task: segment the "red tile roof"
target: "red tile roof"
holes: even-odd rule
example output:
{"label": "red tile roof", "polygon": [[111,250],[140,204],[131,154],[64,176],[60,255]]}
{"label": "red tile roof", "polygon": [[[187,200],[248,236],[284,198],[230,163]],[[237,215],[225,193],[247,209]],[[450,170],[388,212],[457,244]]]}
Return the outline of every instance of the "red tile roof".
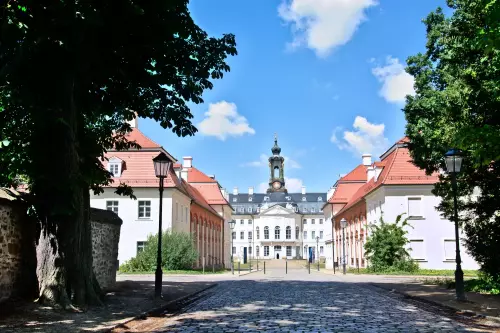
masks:
{"label": "red tile roof", "polygon": [[137,128],[133,128],[131,132],[129,132],[126,136],[127,140],[130,141],[134,142],[134,141],[144,149],[151,148],[160,148],[161,146],[155,142],[153,141],[145,135]]}
{"label": "red tile roof", "polygon": [[[363,200],[366,195],[383,185],[435,184],[438,180],[438,174],[436,173],[430,176],[426,175],[424,171],[420,169],[412,163],[408,148],[405,146],[397,146],[380,162],[375,162],[374,165],[378,168],[383,168],[377,179],[374,177],[369,181],[359,188],[349,201],[337,214],[343,213],[362,200]],[[407,138],[404,138],[398,141],[399,144],[405,143]]]}
{"label": "red tile roof", "polygon": [[366,181],[367,177],[366,172],[367,166],[360,164],[354,169],[346,175],[340,178],[339,181]]}
{"label": "red tile roof", "polygon": [[190,185],[198,190],[203,196],[209,204],[214,205],[230,205],[227,201],[223,196],[220,190],[218,183],[212,183],[208,184],[204,183],[190,183]]}
{"label": "red tile roof", "polygon": [[214,179],[208,176],[199,170],[194,167],[192,167],[188,169],[188,182],[191,183],[216,183],[218,182]]}
{"label": "red tile roof", "polygon": [[220,218],[222,218],[210,205],[202,194],[193,186],[184,180],[180,180],[182,181],[182,185],[183,187],[191,198],[192,198],[194,202],[203,208],[216,215]]}
{"label": "red tile roof", "polygon": [[333,196],[327,201],[330,203],[345,203],[349,202],[349,201],[359,188],[365,184],[362,183],[339,183],[335,191]]}

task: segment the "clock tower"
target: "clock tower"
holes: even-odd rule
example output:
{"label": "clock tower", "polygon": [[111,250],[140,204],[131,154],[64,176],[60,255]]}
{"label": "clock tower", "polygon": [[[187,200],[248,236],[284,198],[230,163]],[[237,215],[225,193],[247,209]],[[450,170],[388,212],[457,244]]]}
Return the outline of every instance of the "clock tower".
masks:
{"label": "clock tower", "polygon": [[271,150],[273,154],[269,159],[270,174],[269,187],[266,193],[279,192],[283,192],[287,193],[287,189],[285,188],[284,171],[284,158],[280,155],[281,149],[278,145],[277,140],[277,136],[275,133],[274,145]]}

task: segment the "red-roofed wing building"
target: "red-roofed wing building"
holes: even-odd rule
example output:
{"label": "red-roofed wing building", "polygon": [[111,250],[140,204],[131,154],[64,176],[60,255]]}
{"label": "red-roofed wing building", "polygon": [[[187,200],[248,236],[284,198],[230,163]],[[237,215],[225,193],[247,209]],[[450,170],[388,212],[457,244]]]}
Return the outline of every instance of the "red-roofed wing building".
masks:
{"label": "red-roofed wing building", "polygon": [[[91,194],[91,207],[111,210],[118,214],[123,221],[119,242],[118,261],[122,263],[136,256],[143,248],[148,236],[158,232],[159,218],[159,180],[156,176],[152,159],[161,152],[165,153],[172,161],[172,166],[164,182],[162,221],[162,229],[192,233],[199,255],[197,265],[219,265],[228,264],[225,260],[230,246],[224,247],[227,238],[224,216],[215,209],[210,202],[214,200],[213,195],[188,183],[187,177],[181,177],[180,173],[175,171],[176,160],[162,147],[143,134],[137,127],[137,119],[130,122],[133,129],[127,136],[128,140],[136,142],[142,148],[123,151],[109,150],[106,155],[107,160],[103,161],[104,167],[114,175],[112,184],[104,189],[104,193],[97,195]],[[115,189],[122,183],[127,184],[133,188],[137,200],[115,194]],[[198,170],[198,178],[205,174]],[[218,187],[218,183],[213,180],[214,184]]]}
{"label": "red-roofed wing building", "polygon": [[[334,248],[330,249],[337,265],[342,265],[342,230],[340,226],[340,220],[344,218],[349,222],[345,232],[345,254],[346,264],[351,267],[367,267],[367,262],[364,255],[364,245],[369,234],[369,225],[377,223],[383,215],[384,222],[394,222],[399,214],[405,214],[413,228],[408,228],[408,234],[410,253],[413,259],[419,262],[421,268],[438,269],[455,269],[455,240],[453,223],[443,218],[435,207],[440,203],[440,198],[433,195],[432,190],[438,179],[438,174],[428,175],[413,164],[407,145],[409,139],[403,138],[397,142],[381,156],[380,162],[362,163],[366,165],[364,180],[361,184],[354,185],[350,184],[350,188],[345,187],[345,179],[340,178],[337,184],[337,188],[323,210],[329,212],[328,216],[333,222],[333,242]],[[477,269],[479,265],[463,250],[462,255],[462,266],[466,269]],[[351,176],[352,180],[363,178],[360,171],[358,177]],[[348,175],[351,175],[359,166]],[[339,186],[344,184],[343,189]]]}

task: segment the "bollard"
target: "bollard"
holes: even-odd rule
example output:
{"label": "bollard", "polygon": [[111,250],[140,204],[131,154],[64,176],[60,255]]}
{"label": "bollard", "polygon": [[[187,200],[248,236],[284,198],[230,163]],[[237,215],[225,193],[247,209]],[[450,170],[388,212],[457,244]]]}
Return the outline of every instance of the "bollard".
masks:
{"label": "bollard", "polygon": [[259,263],[257,259],[257,273],[259,269]]}
{"label": "bollard", "polygon": [[238,274],[240,274],[240,262],[238,262]]}
{"label": "bollard", "polygon": [[203,257],[202,260],[202,265],[203,275],[205,272],[205,257]]}
{"label": "bollard", "polygon": [[308,259],[308,271],[310,275],[310,262]]}
{"label": "bollard", "polygon": [[212,268],[213,274],[215,271],[215,261],[213,257],[212,259]]}
{"label": "bollard", "polygon": [[286,262],[286,275],[287,273],[287,260]]}
{"label": "bollard", "polygon": [[264,269],[264,275],[266,272],[266,263],[264,260],[264,266],[263,271]]}

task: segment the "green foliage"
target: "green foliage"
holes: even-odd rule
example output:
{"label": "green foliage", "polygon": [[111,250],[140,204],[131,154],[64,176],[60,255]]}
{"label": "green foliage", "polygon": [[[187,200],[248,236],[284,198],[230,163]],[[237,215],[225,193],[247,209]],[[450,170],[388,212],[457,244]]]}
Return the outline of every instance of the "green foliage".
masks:
{"label": "green foliage", "polygon": [[[189,233],[183,233],[167,231],[162,234],[162,268],[169,271],[174,270],[191,270],[198,256],[192,237]],[[137,256],[124,263],[120,267],[120,272],[128,273],[135,272],[155,272],[156,266],[158,243],[158,234],[149,236],[144,248]]]}
{"label": "green foliage", "polygon": [[500,294],[500,279],[497,277],[493,277],[489,275],[484,273],[480,273],[478,279],[466,280],[465,283],[465,290],[470,291],[482,293],[493,294],[497,295]]}
{"label": "green foliage", "polygon": [[[410,151],[415,164],[430,173],[445,169],[443,154],[453,146],[462,150],[465,158],[461,172],[458,176],[459,209],[462,213],[460,222],[466,234],[465,244],[468,251],[489,275],[500,277],[500,225],[500,133],[500,101],[500,0],[449,0],[448,5],[453,9],[451,17],[446,17],[441,9],[431,12],[424,21],[427,28],[426,52],[409,57],[407,72],[415,77],[415,96],[408,96],[404,111],[407,121],[406,134],[410,139]],[[440,176],[440,182],[435,186],[434,193],[444,199],[439,207],[445,217],[453,220],[452,195],[449,176]],[[478,197],[472,196],[475,190]]]}
{"label": "green foliage", "polygon": [[407,249],[408,240],[406,236],[408,233],[405,228],[411,226],[408,222],[408,218],[402,219],[403,214],[397,216],[395,223],[385,223],[381,216],[379,224],[370,225],[372,232],[365,245],[365,255],[369,262],[369,271],[374,272],[412,272],[418,270],[418,264],[411,259]]}

